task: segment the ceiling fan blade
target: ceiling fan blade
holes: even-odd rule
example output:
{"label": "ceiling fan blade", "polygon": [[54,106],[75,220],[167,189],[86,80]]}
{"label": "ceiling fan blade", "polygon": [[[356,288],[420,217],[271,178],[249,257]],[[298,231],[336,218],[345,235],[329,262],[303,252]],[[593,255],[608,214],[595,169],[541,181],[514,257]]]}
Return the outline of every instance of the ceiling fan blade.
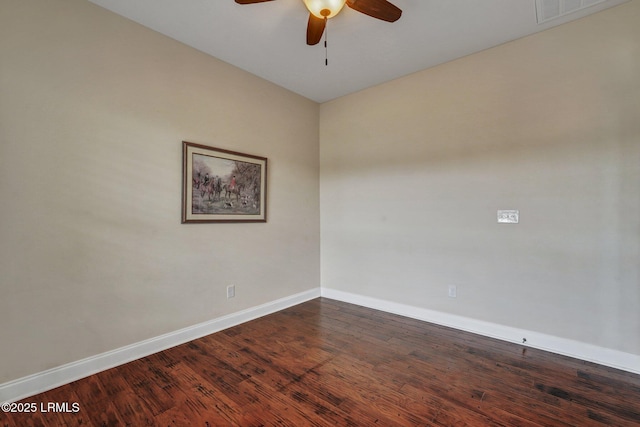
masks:
{"label": "ceiling fan blade", "polygon": [[307,45],[314,45],[320,42],[325,29],[326,23],[326,19],[319,18],[312,14],[309,14],[309,17],[307,29]]}
{"label": "ceiling fan blade", "polygon": [[402,10],[386,0],[347,0],[347,5],[351,8],[375,18],[389,22],[395,22],[402,16]]}
{"label": "ceiling fan blade", "polygon": [[241,4],[251,4],[265,2],[270,1],[274,1],[272,0],[235,0],[236,3]]}

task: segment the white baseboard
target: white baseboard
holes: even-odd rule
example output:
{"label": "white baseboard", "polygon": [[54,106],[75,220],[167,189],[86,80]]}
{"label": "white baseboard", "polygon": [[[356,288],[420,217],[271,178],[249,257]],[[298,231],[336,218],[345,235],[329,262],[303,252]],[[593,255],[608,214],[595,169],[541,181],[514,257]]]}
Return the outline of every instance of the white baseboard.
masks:
{"label": "white baseboard", "polygon": [[57,387],[94,374],[234,326],[284,309],[321,296],[441,325],[505,341],[521,344],[522,336],[527,338],[527,346],[588,361],[634,373],[640,374],[640,356],[539,333],[430,310],[346,292],[325,288],[318,288],[290,296],[150,339],[8,382],[0,385],[0,402],[13,402]]}
{"label": "white baseboard", "polygon": [[67,364],[9,382],[0,385],[0,403],[17,401],[91,375],[167,349],[228,328],[287,308],[318,297],[322,294],[319,287],[311,290],[273,301],[235,313],[123,347],[81,360]]}
{"label": "white baseboard", "polygon": [[328,298],[350,303],[428,322],[505,341],[523,345],[522,338],[526,336],[526,346],[543,350],[615,368],[634,373],[640,374],[640,356],[576,341],[535,332],[492,323],[407,305],[322,287],[322,296]]}

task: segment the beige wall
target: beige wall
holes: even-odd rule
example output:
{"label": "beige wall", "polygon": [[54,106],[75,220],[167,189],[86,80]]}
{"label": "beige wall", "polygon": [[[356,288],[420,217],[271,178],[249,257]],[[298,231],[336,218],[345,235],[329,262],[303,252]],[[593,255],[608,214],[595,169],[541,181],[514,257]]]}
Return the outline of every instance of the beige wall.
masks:
{"label": "beige wall", "polygon": [[[513,327],[640,355],[640,25],[640,1],[635,0],[620,7],[321,105],[321,197],[322,287]],[[519,225],[497,225],[497,209],[520,209],[521,220]],[[458,298],[447,298],[448,285],[457,285]]]}
{"label": "beige wall", "polygon": [[[0,298],[0,383],[130,344],[319,286],[319,226],[318,105],[82,0],[3,0],[0,4]],[[269,161],[268,223],[181,225],[181,140],[185,140],[268,157]],[[227,301],[224,290],[235,283],[237,297]]]}

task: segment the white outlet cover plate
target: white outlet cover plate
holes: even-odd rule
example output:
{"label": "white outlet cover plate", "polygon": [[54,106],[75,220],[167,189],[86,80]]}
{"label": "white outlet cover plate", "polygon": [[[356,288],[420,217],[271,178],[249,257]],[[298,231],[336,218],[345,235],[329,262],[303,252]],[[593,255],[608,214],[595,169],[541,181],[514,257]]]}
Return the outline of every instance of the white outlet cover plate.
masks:
{"label": "white outlet cover plate", "polygon": [[498,210],[497,213],[497,219],[498,223],[519,223],[519,211],[517,210]]}
{"label": "white outlet cover plate", "polygon": [[457,296],[457,289],[456,285],[450,285],[448,289],[448,296],[451,298],[456,298]]}

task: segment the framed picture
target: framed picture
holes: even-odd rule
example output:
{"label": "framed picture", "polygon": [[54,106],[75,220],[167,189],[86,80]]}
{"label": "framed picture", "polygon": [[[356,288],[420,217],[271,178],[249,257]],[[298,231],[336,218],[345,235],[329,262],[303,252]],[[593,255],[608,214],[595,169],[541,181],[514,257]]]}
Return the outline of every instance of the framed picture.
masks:
{"label": "framed picture", "polygon": [[182,223],[231,222],[266,222],[267,186],[267,158],[207,146],[183,141],[183,192]]}

